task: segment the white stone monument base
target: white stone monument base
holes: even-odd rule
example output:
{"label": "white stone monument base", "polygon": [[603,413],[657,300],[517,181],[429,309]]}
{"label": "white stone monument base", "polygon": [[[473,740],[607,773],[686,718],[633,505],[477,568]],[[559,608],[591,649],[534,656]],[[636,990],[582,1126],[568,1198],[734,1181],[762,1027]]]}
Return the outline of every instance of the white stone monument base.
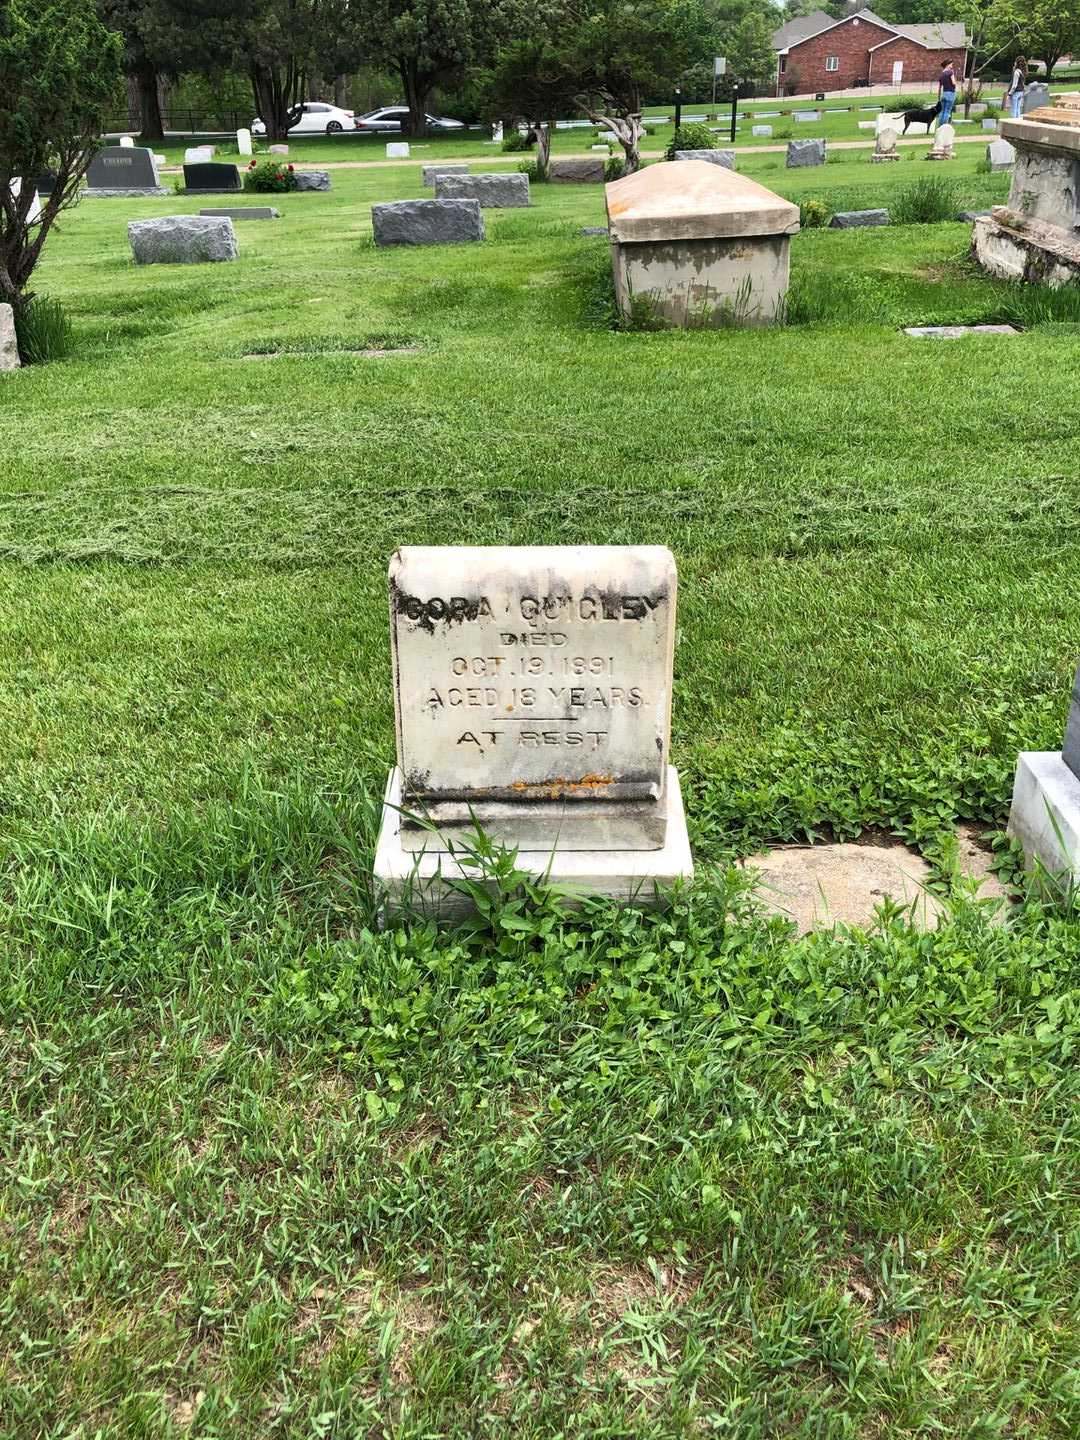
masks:
{"label": "white stone monument base", "polygon": [[1019,755],[1007,832],[1021,844],[1029,868],[1038,860],[1053,875],[1080,882],[1080,781],[1066,765],[1060,752],[1023,752]]}
{"label": "white stone monument base", "polygon": [[[666,789],[668,816],[666,844],[660,849],[632,851],[577,850],[571,851],[518,850],[517,866],[538,876],[546,875],[551,883],[586,896],[606,897],[627,905],[650,906],[662,902],[662,891],[676,882],[692,880],[693,864],[677,769],[669,765]],[[432,849],[420,854],[405,851],[401,842],[401,772],[396,766],[391,772],[385,794],[382,821],[374,860],[374,878],[385,899],[384,918],[392,918],[396,912],[411,911],[453,919],[470,914],[470,899],[452,886],[453,878],[479,878],[475,867],[463,865],[445,849]],[[432,845],[438,845],[438,836],[432,835]]]}

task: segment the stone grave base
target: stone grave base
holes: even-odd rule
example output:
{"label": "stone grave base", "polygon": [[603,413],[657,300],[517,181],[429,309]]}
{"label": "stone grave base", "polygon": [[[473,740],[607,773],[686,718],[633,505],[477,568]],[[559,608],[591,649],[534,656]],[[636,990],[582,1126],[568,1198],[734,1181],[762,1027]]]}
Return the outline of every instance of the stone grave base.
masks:
{"label": "stone grave base", "polygon": [[85,198],[139,198],[171,195],[171,191],[163,186],[142,188],[118,187],[88,187],[84,189],[82,193]]}
{"label": "stone grave base", "polygon": [[1054,876],[1064,876],[1068,882],[1080,882],[1080,782],[1065,763],[1061,753],[1056,752],[1021,752],[1018,760],[1007,832],[1021,844],[1029,869],[1038,861]]}
{"label": "stone grave base", "polygon": [[975,221],[972,238],[972,254],[985,271],[997,277],[1046,284],[1055,287],[1080,279],[1080,237],[1074,239],[1063,228],[1044,221],[1016,215],[1004,207],[995,207],[988,218],[980,218]]}
{"label": "stone grave base", "polygon": [[[934,874],[928,862],[903,844],[834,843],[811,846],[784,846],[743,862],[759,876],[755,891],[767,910],[793,921],[799,934],[839,925],[872,928],[881,904],[888,899],[910,911],[910,923],[925,930],[935,928],[947,911],[944,900],[929,888]],[[991,856],[978,844],[979,826],[962,826],[957,829],[958,873],[977,883],[979,899],[999,902],[993,918],[998,922],[1004,919],[1010,892],[989,868]]]}
{"label": "stone grave base", "polygon": [[[517,865],[537,876],[547,875],[551,883],[585,895],[609,898],[625,904],[651,906],[661,902],[663,890],[676,882],[692,880],[693,864],[678,775],[674,766],[667,768],[667,838],[664,847],[655,850],[623,851],[584,850],[570,851],[519,850]],[[391,772],[384,799],[382,822],[374,860],[374,878],[385,898],[387,918],[406,910],[453,919],[470,914],[471,902],[448,882],[456,877],[477,878],[475,868],[463,866],[444,848],[419,854],[406,852],[401,844],[401,772],[395,767]]]}
{"label": "stone grave base", "polygon": [[964,338],[971,335],[993,335],[1016,336],[1022,332],[1008,324],[971,325],[949,325],[913,327],[904,327],[904,333],[910,337],[920,339],[929,339],[948,340]]}
{"label": "stone grave base", "polygon": [[872,153],[870,158],[872,163],[876,164],[885,163],[898,162],[901,158],[896,151],[885,153]]}

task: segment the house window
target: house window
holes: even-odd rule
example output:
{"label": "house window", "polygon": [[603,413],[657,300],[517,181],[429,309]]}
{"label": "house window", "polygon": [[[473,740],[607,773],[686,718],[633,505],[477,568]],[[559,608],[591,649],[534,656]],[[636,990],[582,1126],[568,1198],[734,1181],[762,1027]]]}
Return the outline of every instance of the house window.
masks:
{"label": "house window", "polygon": [[839,65],[839,56],[828,56],[825,65],[826,71],[833,72],[838,71]]}
{"label": "house window", "polygon": [[779,58],[779,73],[783,75],[786,68],[786,56],[781,55]]}

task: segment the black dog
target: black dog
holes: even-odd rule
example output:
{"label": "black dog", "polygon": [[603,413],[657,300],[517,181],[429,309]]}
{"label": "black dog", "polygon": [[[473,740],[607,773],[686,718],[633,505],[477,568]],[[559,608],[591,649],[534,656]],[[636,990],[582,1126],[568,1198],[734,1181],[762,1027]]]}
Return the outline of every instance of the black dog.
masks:
{"label": "black dog", "polygon": [[929,127],[941,110],[941,104],[939,100],[933,107],[922,109],[914,109],[903,112],[904,123],[903,132],[905,135],[909,125],[916,123],[922,123]]}

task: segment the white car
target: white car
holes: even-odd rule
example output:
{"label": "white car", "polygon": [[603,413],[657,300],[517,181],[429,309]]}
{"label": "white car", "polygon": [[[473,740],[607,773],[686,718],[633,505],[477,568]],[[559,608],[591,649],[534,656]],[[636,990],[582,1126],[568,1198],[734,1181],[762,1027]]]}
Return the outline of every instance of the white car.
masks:
{"label": "white car", "polygon": [[[355,130],[354,113],[324,102],[309,101],[303,103],[301,116],[289,130],[289,135],[322,134],[330,135]],[[266,134],[265,124],[257,117],[251,124],[251,134],[262,137]]]}

